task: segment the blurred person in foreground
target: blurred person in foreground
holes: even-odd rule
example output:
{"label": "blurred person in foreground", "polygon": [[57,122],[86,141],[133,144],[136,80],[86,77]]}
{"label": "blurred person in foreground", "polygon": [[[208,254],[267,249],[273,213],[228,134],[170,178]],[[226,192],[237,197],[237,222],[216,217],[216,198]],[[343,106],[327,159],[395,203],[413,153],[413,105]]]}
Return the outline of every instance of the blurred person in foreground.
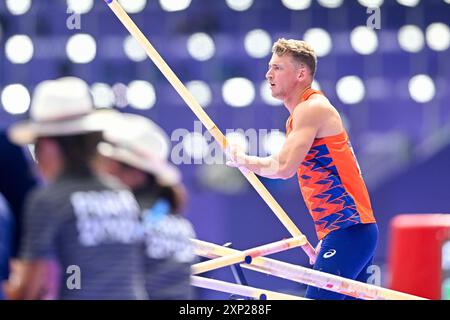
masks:
{"label": "blurred person in foreground", "polygon": [[123,114],[122,126],[116,123],[113,130],[105,130],[104,135],[105,141],[98,146],[98,150],[101,155],[98,168],[116,177],[132,190],[142,210],[142,220],[146,244],[145,281],[148,295],[150,299],[159,300],[186,300],[192,298],[190,282],[190,268],[195,258],[192,245],[190,239],[195,237],[195,233],[191,224],[181,213],[186,196],[179,170],[168,162],[170,142],[165,132],[151,120],[141,116],[130,114]]}
{"label": "blurred person in foreground", "polygon": [[[316,251],[318,256],[313,269],[364,282],[371,276],[366,270],[372,263],[378,236],[378,230],[371,206],[370,199],[361,172],[348,136],[338,112],[322,92],[311,88],[316,70],[317,58],[313,49],[305,41],[280,39],[273,46],[273,54],[270,60],[266,77],[273,97],[282,100],[290,115],[286,123],[286,141],[279,153],[268,157],[258,157],[248,156],[236,146],[231,146],[229,150],[231,160],[228,164],[235,167],[243,167],[259,175],[274,179],[288,179],[297,174],[301,192],[304,200],[314,221],[317,236],[320,241]],[[345,299],[345,295],[314,287],[308,286],[305,298],[316,299]]]}
{"label": "blurred person in foreground", "polygon": [[[0,235],[0,282],[8,278],[9,274],[10,266],[14,264],[17,253],[21,231],[21,225],[23,206],[26,196],[37,183],[34,173],[31,156],[28,149],[11,143],[8,138],[6,132],[2,131],[0,133]],[[1,286],[0,287],[0,299],[4,298]]]}
{"label": "blurred person in foreground", "polygon": [[[8,278],[9,272],[9,265],[11,256],[13,229],[13,221],[12,214],[7,202],[0,192],[0,282]],[[0,300],[4,300],[4,294],[2,288],[0,288]]]}
{"label": "blurred person in foreground", "polygon": [[92,162],[105,126],[111,123],[110,119],[118,115],[112,111],[95,111],[87,83],[78,78],[68,77],[55,80],[45,81],[37,86],[33,97],[30,120],[14,124],[8,132],[11,140],[19,145],[34,144],[38,167],[47,185],[33,191],[27,199],[23,222],[23,230],[18,267],[14,270],[5,286],[6,296],[11,299],[146,299],[143,283],[143,244],[140,229],[140,209],[132,193],[111,180],[99,178],[93,173]]}

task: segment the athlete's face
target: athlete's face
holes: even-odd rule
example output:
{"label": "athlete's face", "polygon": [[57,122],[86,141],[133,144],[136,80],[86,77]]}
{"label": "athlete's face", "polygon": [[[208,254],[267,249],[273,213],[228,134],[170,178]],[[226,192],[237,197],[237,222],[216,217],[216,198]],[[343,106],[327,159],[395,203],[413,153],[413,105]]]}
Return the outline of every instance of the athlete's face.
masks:
{"label": "athlete's face", "polygon": [[281,100],[285,100],[290,95],[294,93],[295,94],[304,77],[305,71],[304,67],[295,62],[291,56],[287,54],[280,56],[274,53],[269,63],[269,67],[266,75],[271,91],[273,97]]}

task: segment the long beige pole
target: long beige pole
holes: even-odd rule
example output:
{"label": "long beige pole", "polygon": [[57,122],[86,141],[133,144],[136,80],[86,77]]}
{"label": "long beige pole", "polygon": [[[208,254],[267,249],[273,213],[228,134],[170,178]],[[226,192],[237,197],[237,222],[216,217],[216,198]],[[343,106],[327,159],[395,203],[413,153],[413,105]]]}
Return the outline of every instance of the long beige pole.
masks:
{"label": "long beige pole", "polygon": [[[155,64],[190,108],[225,151],[227,149],[228,143],[225,137],[215,124],[171,69],[130,17],[116,0],[104,0],[117,17],[134,38],[146,52],[149,57]],[[293,237],[300,237],[304,236],[301,232],[284,211],[253,172],[250,172],[245,169],[239,168],[241,172],[255,189],[258,193],[272,210],[281,222],[287,229]],[[309,257],[311,262],[314,263],[316,258],[315,250],[305,237],[305,243],[301,245],[302,248]]]}
{"label": "long beige pole", "polygon": [[292,238],[275,242],[243,251],[239,251],[235,253],[217,258],[208,261],[197,263],[191,267],[191,272],[193,275],[202,273],[223,267],[242,262],[251,263],[252,259],[259,256],[263,256],[287,250],[291,248],[298,247],[301,243],[305,243],[303,237],[299,238]]}
{"label": "long beige pole", "polygon": [[285,294],[263,289],[256,288],[222,281],[213,279],[196,276],[191,276],[191,285],[194,286],[212,290],[230,293],[262,300],[308,300],[298,296]]}
{"label": "long beige pole", "polygon": [[[352,280],[330,274],[272,259],[261,257],[255,257],[250,264],[241,264],[242,267],[297,282],[355,297],[370,300],[426,300],[424,298],[381,287]],[[240,251],[194,239],[192,241],[195,247],[196,254],[213,259],[218,257],[230,255],[238,253]]]}

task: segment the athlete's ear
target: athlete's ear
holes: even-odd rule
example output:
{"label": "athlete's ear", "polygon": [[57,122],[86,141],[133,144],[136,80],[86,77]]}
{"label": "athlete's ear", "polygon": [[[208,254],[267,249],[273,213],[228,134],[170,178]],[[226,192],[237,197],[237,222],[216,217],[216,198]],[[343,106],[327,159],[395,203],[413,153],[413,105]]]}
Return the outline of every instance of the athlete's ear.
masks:
{"label": "athlete's ear", "polygon": [[307,72],[306,68],[304,64],[300,64],[298,75],[298,80],[301,81],[304,79],[305,79]]}

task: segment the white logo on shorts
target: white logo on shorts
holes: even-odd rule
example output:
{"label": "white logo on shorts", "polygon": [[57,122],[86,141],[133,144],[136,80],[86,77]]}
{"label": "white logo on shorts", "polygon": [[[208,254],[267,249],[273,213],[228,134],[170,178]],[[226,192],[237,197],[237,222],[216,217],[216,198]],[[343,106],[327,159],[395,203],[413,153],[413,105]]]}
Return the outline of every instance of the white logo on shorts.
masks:
{"label": "white logo on shorts", "polygon": [[332,249],[329,250],[322,256],[326,259],[333,257],[336,253],[336,250]]}

